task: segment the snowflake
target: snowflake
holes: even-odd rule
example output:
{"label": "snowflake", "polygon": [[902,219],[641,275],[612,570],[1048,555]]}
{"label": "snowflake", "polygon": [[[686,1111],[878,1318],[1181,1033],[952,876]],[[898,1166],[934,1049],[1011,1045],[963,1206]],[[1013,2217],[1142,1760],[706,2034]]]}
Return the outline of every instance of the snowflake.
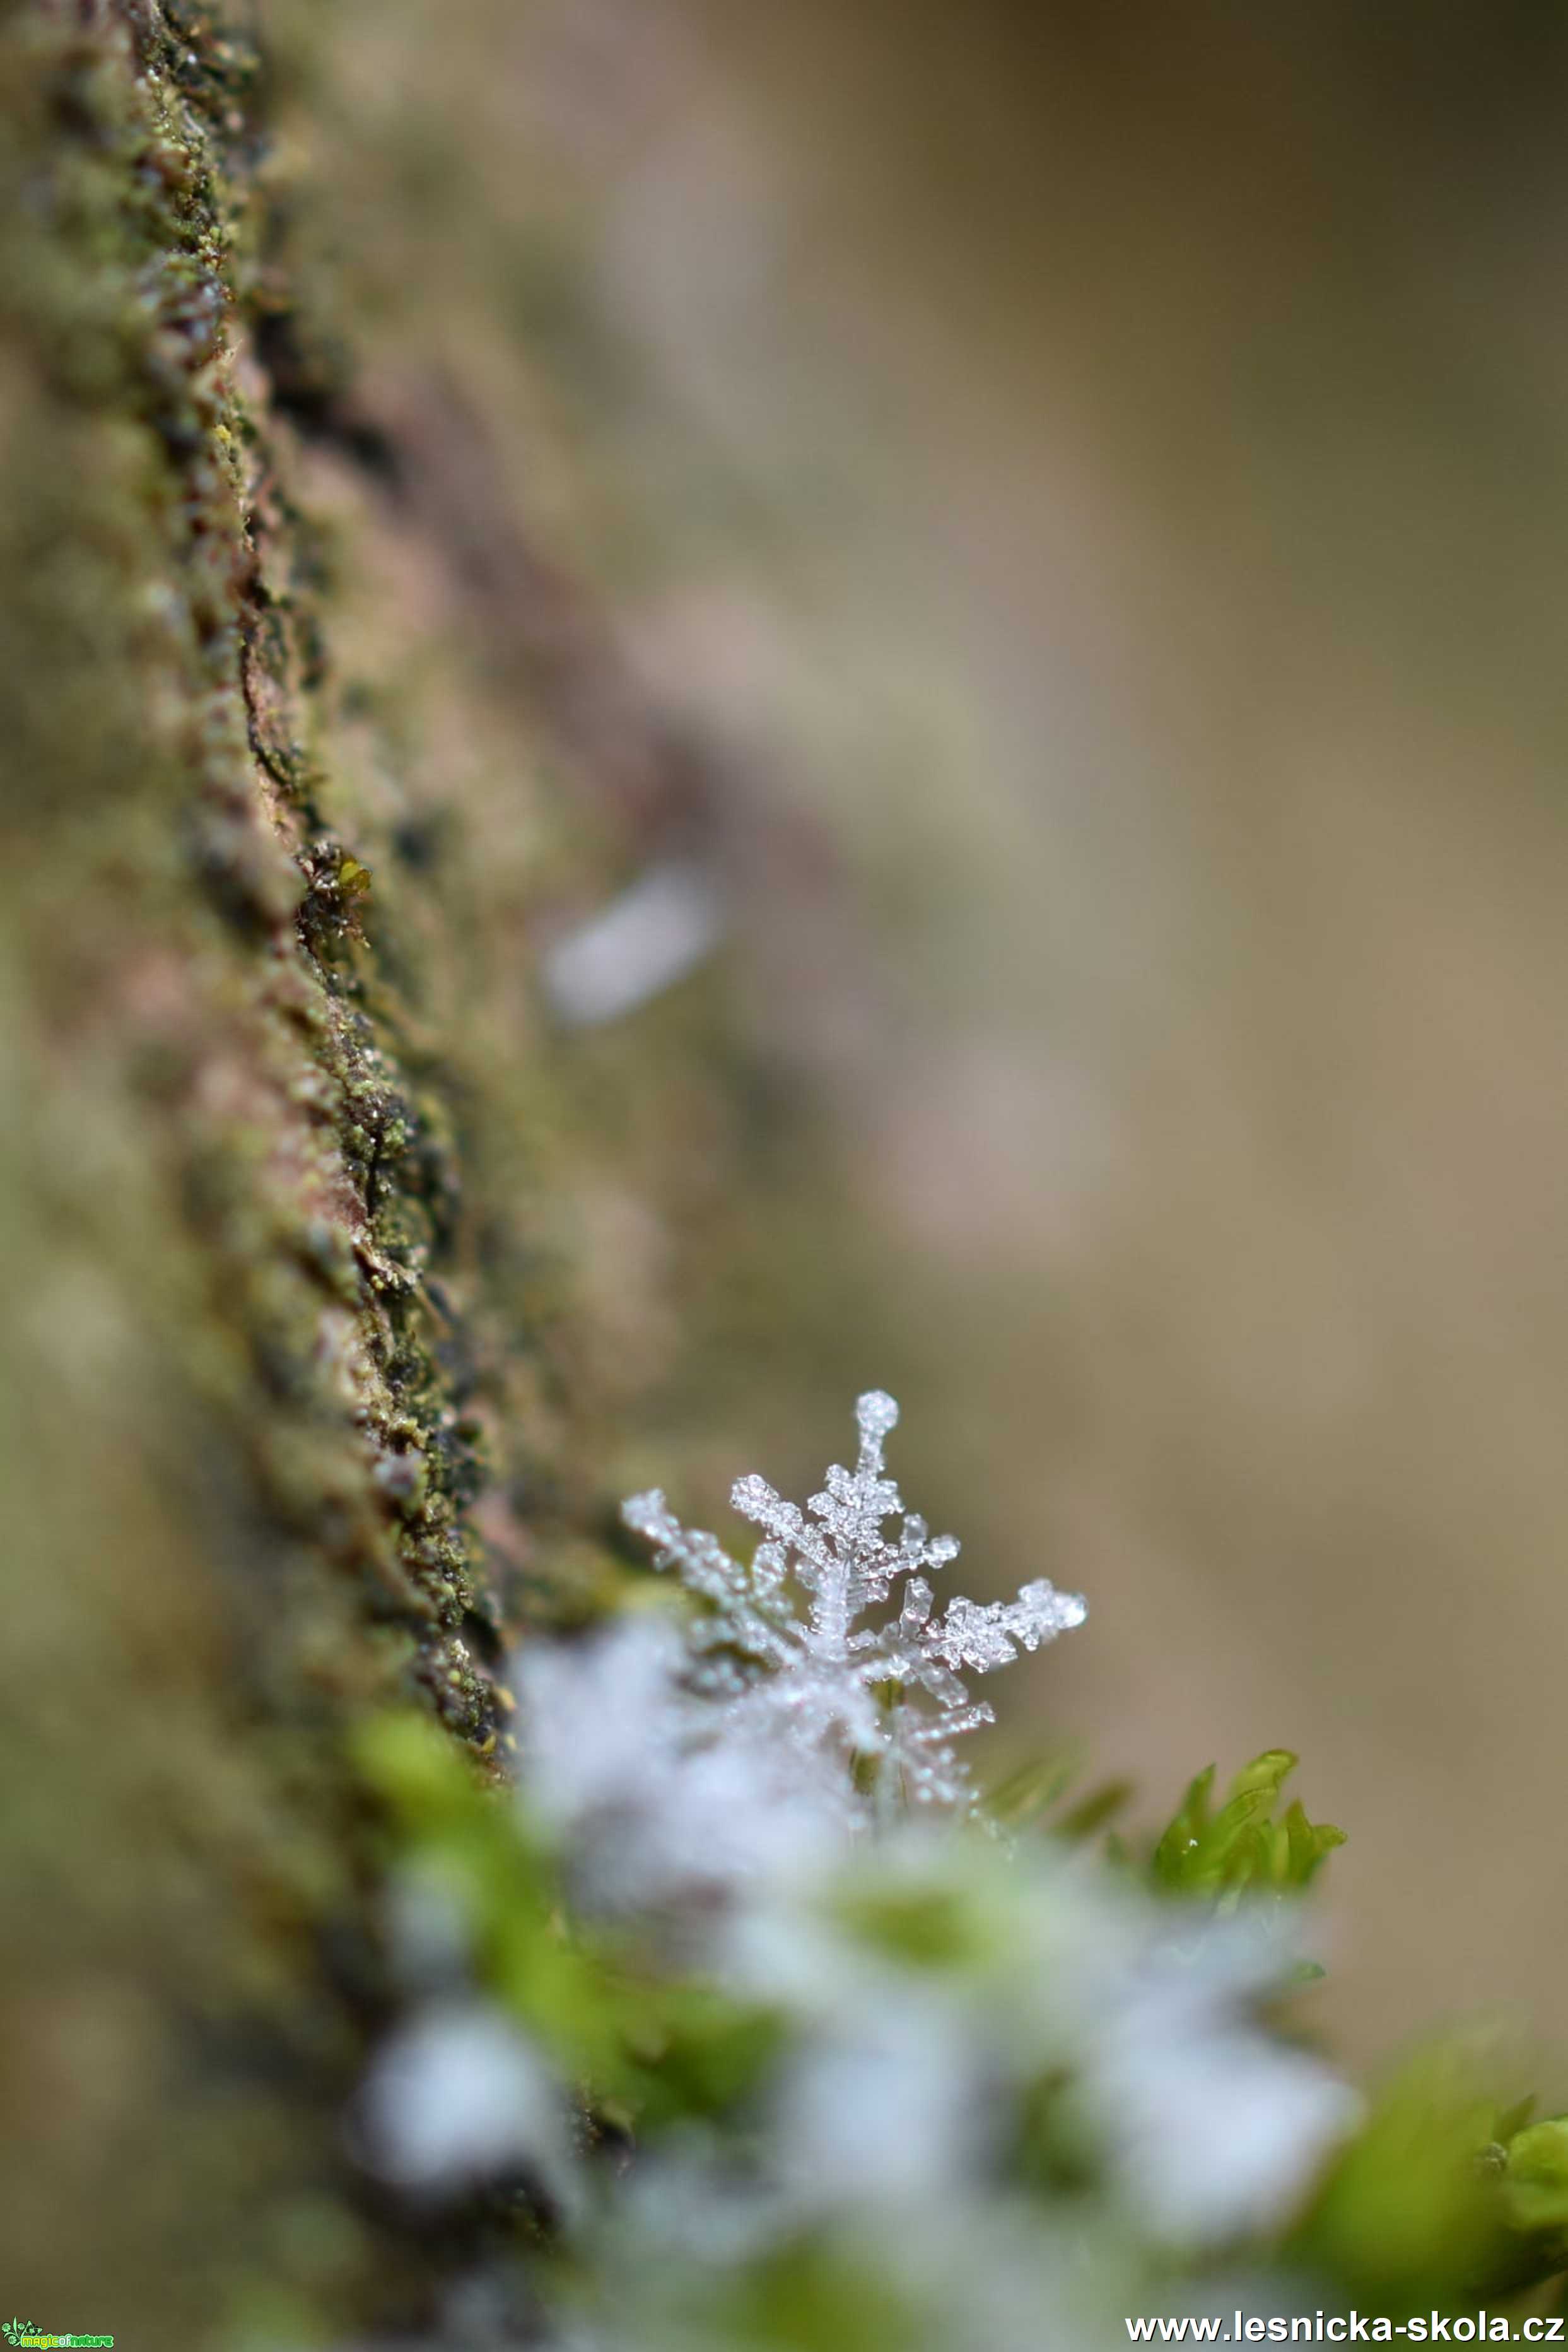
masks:
{"label": "snowflake", "polygon": [[[658,1489],[632,1498],[622,1508],[627,1524],[655,1545],[655,1566],[674,1570],[708,1608],[690,1629],[693,1688],[722,1701],[736,1726],[767,1724],[814,1761],[833,1753],[883,1801],[899,1789],[918,1802],[967,1806],[973,1793],[951,1742],[995,1717],[989,1706],[972,1697],[960,1674],[990,1672],[1084,1621],[1085,1602],[1041,1579],[1027,1584],[1011,1601],[979,1604],[959,1595],[935,1617],[928,1572],[944,1569],[960,1549],[953,1537],[930,1537],[924,1518],[905,1513],[897,1487],[884,1474],[883,1442],[899,1417],[894,1399],[876,1390],[857,1400],[860,1456],[852,1473],[835,1464],[803,1513],[755,1474],[736,1482],[731,1503],[765,1535],[748,1569],[729,1557],[711,1534],[682,1528]],[[887,1604],[903,1579],[900,1613],[876,1625],[859,1624],[865,1612]],[[798,1615],[789,1590],[791,1580],[809,1600],[809,1614]],[[883,1536],[884,1522],[901,1520],[896,1542]]]}

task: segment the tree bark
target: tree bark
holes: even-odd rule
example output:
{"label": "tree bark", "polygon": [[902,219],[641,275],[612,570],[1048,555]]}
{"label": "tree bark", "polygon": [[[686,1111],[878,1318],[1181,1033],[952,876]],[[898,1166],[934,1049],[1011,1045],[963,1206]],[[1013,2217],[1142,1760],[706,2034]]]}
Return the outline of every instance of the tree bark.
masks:
{"label": "tree bark", "polygon": [[240,12],[183,0],[28,1],[0,24],[0,562],[4,574],[4,1255],[12,1334],[0,1360],[0,1447],[9,1555],[3,1665],[5,2090],[0,2299],[35,2326],[173,2346],[325,2341],[428,2313],[462,2247],[381,2208],[345,2157],[340,2117],[384,2004],[372,1905],[374,1839],[345,1737],[366,1710],[413,1696],[491,1770],[508,1720],[497,1666],[520,1621],[593,1605],[596,1440],[632,1364],[580,1318],[556,1245],[559,1205],[586,1175],[578,1058],[530,1009],[530,919],[541,866],[580,896],[691,808],[694,782],[508,502],[480,408],[433,367],[368,400],[356,386],[346,332],[299,277],[268,151],[268,79]]}

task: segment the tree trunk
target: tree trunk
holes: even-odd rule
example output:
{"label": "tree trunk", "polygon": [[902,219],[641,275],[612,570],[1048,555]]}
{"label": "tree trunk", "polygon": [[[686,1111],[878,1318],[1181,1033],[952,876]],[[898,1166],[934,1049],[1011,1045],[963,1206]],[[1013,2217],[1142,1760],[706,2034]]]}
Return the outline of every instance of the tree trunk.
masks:
{"label": "tree trunk", "polygon": [[461,2247],[381,2209],[344,2153],[341,2116],[382,2006],[372,1897],[375,1826],[354,1783],[347,1736],[366,1711],[412,1695],[487,1766],[507,1729],[494,1672],[521,1619],[593,1605],[598,1438],[638,1370],[635,1299],[585,1318],[559,1247],[562,1208],[595,1187],[595,1103],[622,1081],[532,1011],[530,918],[540,892],[590,898],[693,804],[691,782],[514,509],[480,402],[434,365],[358,388],[342,325],[298,263],[312,196],[268,158],[269,82],[239,15],[189,0],[28,0],[0,29],[5,809],[5,1291],[15,1323],[0,1363],[0,1444],[10,1562],[4,1639],[5,2084],[4,2308],[45,2330],[111,2333],[122,2346],[327,2341],[427,2312]]}

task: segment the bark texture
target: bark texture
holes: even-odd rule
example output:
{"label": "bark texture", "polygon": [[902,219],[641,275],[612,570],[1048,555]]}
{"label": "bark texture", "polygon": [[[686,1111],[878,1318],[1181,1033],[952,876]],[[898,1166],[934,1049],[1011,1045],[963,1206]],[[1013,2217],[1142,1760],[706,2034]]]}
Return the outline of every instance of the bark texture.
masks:
{"label": "bark texture", "polygon": [[[33,2325],[173,2346],[326,2342],[428,2313],[460,2249],[380,2210],[342,2155],[340,2116],[383,2002],[371,1899],[374,1833],[345,1757],[345,1734],[365,1710],[412,1694],[486,1766],[507,1729],[496,1669],[521,1621],[591,1610],[606,1579],[599,1434],[640,1373],[660,1305],[638,1233],[703,1103],[679,1028],[661,1033],[657,1089],[601,1048],[564,1045],[530,1012],[536,907],[594,895],[702,796],[517,512],[479,394],[433,355],[360,384],[350,329],[307,257],[325,197],[277,152],[273,117],[287,104],[245,12],[183,0],[28,0],[0,17],[0,556],[5,1116],[0,1221],[11,1335],[0,1360],[0,1472],[6,1523],[0,1882],[7,1893],[2,2299]],[[418,273],[385,335],[417,338]],[[587,1223],[603,1243],[574,1274],[567,1227]],[[722,1181],[723,1150],[706,1132],[704,1184]]]}

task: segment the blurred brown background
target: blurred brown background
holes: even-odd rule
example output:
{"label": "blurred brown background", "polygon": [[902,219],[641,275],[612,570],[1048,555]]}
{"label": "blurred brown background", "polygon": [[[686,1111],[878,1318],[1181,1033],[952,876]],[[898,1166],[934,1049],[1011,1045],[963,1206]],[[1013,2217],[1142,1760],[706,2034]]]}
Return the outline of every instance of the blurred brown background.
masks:
{"label": "blurred brown background", "polygon": [[[360,206],[339,262],[358,294],[395,280],[411,237],[442,252],[425,356],[489,383],[525,494],[597,587],[643,679],[722,773],[702,824],[734,918],[722,967],[747,1005],[767,1197],[728,1202],[677,1331],[643,1332],[638,1423],[668,1485],[715,1510],[736,1467],[808,1478],[867,1380],[900,1387],[905,1492],[962,1534],[980,1587],[1044,1571],[1089,1591],[1092,1622],[1033,1677],[1038,1722],[1141,1774],[1152,1812],[1200,1762],[1298,1746],[1307,1803],[1353,1832],[1336,1865],[1333,2025],[1363,2054],[1457,2007],[1512,2001],[1565,2042],[1563,1672],[1568,1640],[1568,1105],[1562,1067],[1568,475],[1568,18],[1546,5],[911,5],[683,0],[483,0],[459,15],[359,0],[333,19],[343,183]],[[603,1050],[633,1055],[644,1007]]]}

